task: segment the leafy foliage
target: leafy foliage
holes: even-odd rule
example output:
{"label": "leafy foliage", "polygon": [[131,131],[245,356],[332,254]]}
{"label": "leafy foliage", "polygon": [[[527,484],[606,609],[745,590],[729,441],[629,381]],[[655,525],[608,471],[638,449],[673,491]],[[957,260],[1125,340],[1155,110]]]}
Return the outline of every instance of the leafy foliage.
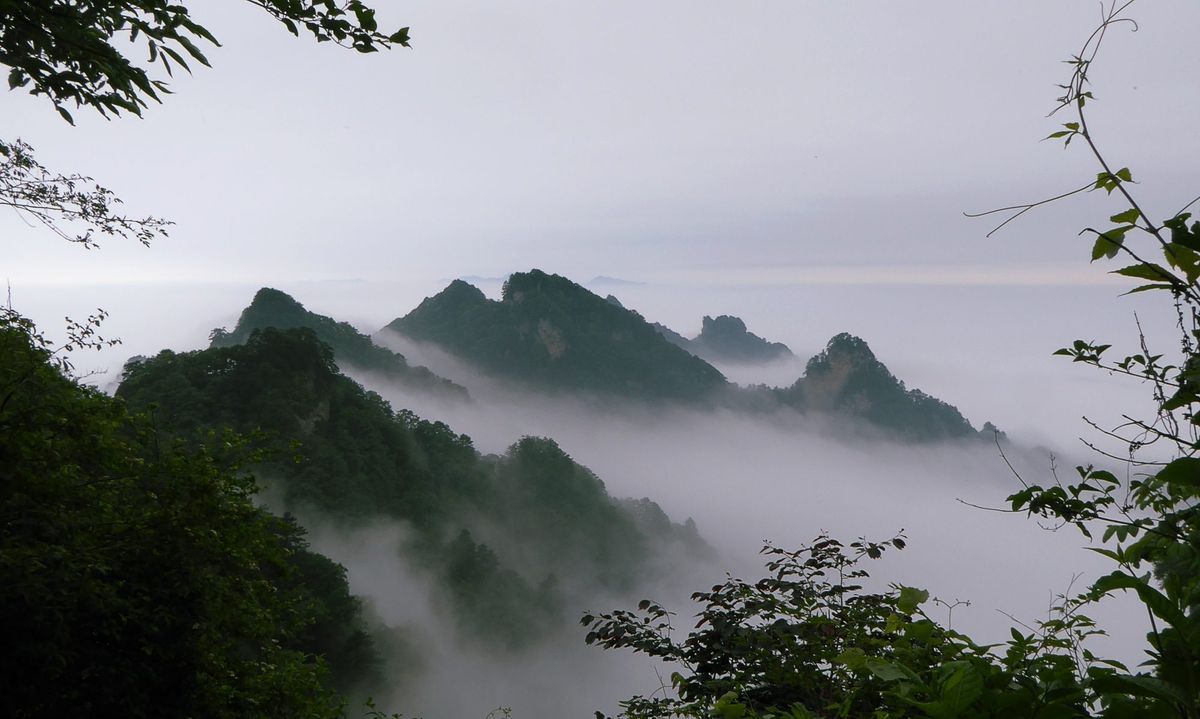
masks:
{"label": "leafy foliage", "polygon": [[[31,94],[47,96],[65,120],[74,123],[66,104],[95,109],[106,117],[127,112],[139,116],[149,100],[161,101],[161,96],[170,92],[166,82],[129,57],[129,50],[142,46],[147,54],[148,68],[159,65],[168,78],[177,69],[190,70],[189,62],[210,65],[200,44],[219,45],[217,39],[202,25],[195,21],[184,3],[164,0],[44,0],[32,3],[24,0],[0,0],[0,63],[9,67],[8,88],[28,88]],[[359,0],[247,0],[280,21],[295,36],[302,28],[319,42],[332,42],[366,54],[396,44],[408,47],[408,27],[389,34],[379,31],[374,11]]]}
{"label": "leafy foliage", "polygon": [[[1068,608],[1029,635],[1014,631],[1002,654],[940,624],[924,612],[928,591],[896,585],[881,593],[864,589],[869,579],[862,560],[880,558],[886,550],[906,546],[902,534],[881,543],[859,539],[847,545],[824,535],[793,552],[766,545],[768,575],[752,583],[732,578],[692,597],[700,606],[696,629],[681,641],[674,638],[673,614],[654,602],[643,600],[636,609],[584,615],[580,621],[590,629],[586,641],[608,649],[633,649],[678,667],[658,696],[637,696],[622,702],[623,716],[642,718],[689,717],[889,718],[894,717],[1085,717],[1089,699],[1081,683],[1074,654],[1081,640],[1092,633],[1090,620]],[[1112,671],[1096,670],[1096,676],[1115,677]]]}
{"label": "leafy foliage", "polygon": [[375,660],[355,599],[348,594],[342,568],[308,551],[300,529],[253,506],[254,482],[233,463],[246,448],[237,436],[208,434],[203,443],[187,447],[162,435],[143,417],[127,412],[124,403],[68,380],[55,365],[53,353],[28,321],[7,312],[0,320],[0,347],[6,360],[0,370],[0,621],[6,647],[0,658],[0,713],[14,718],[69,714],[140,716],[339,716],[341,704],[330,685],[372,668]]}

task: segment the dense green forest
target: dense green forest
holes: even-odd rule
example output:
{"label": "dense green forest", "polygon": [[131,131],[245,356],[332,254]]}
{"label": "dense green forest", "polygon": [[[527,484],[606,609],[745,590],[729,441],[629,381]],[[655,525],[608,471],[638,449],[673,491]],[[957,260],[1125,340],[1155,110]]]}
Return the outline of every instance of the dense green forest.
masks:
{"label": "dense green forest", "polygon": [[332,349],[307,328],[282,330],[271,328],[252,332],[245,343],[180,354],[168,351],[128,364],[116,397],[151,414],[160,433],[196,445],[215,427],[256,436],[269,451],[252,469],[283,500],[281,509],[349,525],[376,518],[400,519],[419,530],[407,553],[436,578],[464,628],[483,641],[513,647],[526,645],[561,625],[559,611],[564,598],[595,587],[629,591],[650,574],[659,562],[704,555],[706,549],[693,524],[673,525],[649,499],[636,504],[612,499],[594,473],[577,464],[550,439],[523,438],[501,456],[480,456],[467,436],[403,410],[395,412],[384,400],[338,372]]}
{"label": "dense green forest", "polygon": [[343,568],[308,550],[303,531],[291,518],[274,516],[256,506],[254,480],[244,470],[248,447],[217,425],[196,429],[196,442],[183,443],[160,431],[152,418],[64,376],[62,363],[27,321],[8,313],[0,317],[0,348],[6,361],[0,367],[0,467],[4,467],[0,491],[0,621],[3,625],[1,714],[12,717],[89,716],[335,716],[340,704],[334,690],[348,691],[370,678],[379,665],[358,601],[349,595]]}

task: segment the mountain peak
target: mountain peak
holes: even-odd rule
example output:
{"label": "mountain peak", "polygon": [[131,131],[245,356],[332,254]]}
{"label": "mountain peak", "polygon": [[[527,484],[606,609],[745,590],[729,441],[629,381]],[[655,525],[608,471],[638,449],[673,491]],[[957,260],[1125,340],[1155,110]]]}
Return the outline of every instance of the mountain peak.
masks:
{"label": "mountain peak", "polygon": [[211,334],[211,347],[227,347],[246,343],[256,331],[272,328],[281,329],[304,328],[312,331],[320,341],[331,348],[337,363],[373,372],[379,372],[415,389],[449,394],[466,398],[465,389],[432,373],[427,368],[410,366],[403,356],[377,345],[367,336],[348,324],[310,311],[290,295],[277,289],[265,287],[257,291],[250,304],[243,310],[233,331],[218,329]]}
{"label": "mountain peak", "polygon": [[500,302],[489,300],[480,294],[469,300],[451,298],[453,287],[423,302],[414,310],[386,327],[418,340],[430,341],[493,374],[556,390],[579,390],[606,394],[694,401],[704,400],[727,383],[717,369],[664,340],[639,314],[612,303],[567,278],[535,269],[511,275],[504,285]]}
{"label": "mountain peak", "polygon": [[713,361],[742,362],[765,362],[786,357],[792,356],[790,349],[782,343],[770,342],[748,331],[745,322],[740,318],[729,315],[721,315],[716,317],[704,316],[702,323],[702,332],[690,342],[689,349],[697,355]]}
{"label": "mountain peak", "polygon": [[253,298],[250,306],[255,306],[270,305],[288,307],[303,310],[303,306],[290,295],[278,289],[267,287],[263,287],[256,292]]}
{"label": "mountain peak", "polygon": [[910,390],[881,363],[864,340],[848,333],[841,333],[831,338],[825,349],[807,362],[805,375],[783,394],[793,406],[827,412],[835,412],[863,417],[877,426],[895,431],[913,439],[938,439],[973,436],[976,431],[955,407],[917,390]]}
{"label": "mountain peak", "polygon": [[876,357],[866,341],[856,336],[844,332],[836,335],[830,339],[822,353],[812,358],[809,362],[808,371],[813,371],[814,367],[819,370],[823,365],[844,362],[852,362],[856,364],[864,364],[878,361]]}

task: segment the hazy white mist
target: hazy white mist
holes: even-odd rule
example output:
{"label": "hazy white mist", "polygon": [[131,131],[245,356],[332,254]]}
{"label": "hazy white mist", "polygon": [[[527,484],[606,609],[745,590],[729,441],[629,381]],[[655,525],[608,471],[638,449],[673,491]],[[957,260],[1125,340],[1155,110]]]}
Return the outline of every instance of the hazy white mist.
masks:
{"label": "hazy white mist", "polygon": [[[866,441],[818,418],[613,405],[576,397],[547,397],[488,379],[438,349],[384,332],[376,340],[468,387],[474,399],[466,404],[410,395],[345,369],[393,403],[470,435],[481,452],[498,453],[524,435],[551,436],[576,460],[596,472],[613,496],[651,497],[677,522],[692,516],[719,554],[711,565],[680,565],[681,572],[644,591],[689,616],[688,594],[730,573],[757,577],[763,540],[791,547],[826,531],[846,539],[862,535],[882,538],[904,528],[911,543],[873,566],[877,580],[928,587],[935,596],[973,602],[954,612],[954,623],[983,641],[1003,639],[1011,622],[1002,612],[1030,622],[1044,615],[1055,594],[1079,586],[1105,565],[1074,532],[1049,533],[1023,517],[987,512],[957,501],[998,507],[1017,484],[993,446],[988,443],[908,446],[881,439]],[[1132,310],[1155,308],[1113,300],[1113,287],[853,285],[735,287],[649,284],[597,287],[648,318],[693,335],[703,314],[738,314],[756,334],[789,344],[800,359],[761,367],[726,368],[734,381],[786,384],[798,377],[804,361],[838,331],[859,333],[900,379],[959,407],[977,427],[987,418],[1009,431],[1018,446],[1009,457],[1031,481],[1047,481],[1052,450],[1061,472],[1090,459],[1074,438],[1087,430],[1076,417],[1086,412],[1111,422],[1118,411],[1143,407],[1143,390],[1050,356],[1050,351],[1077,336],[1133,340]],[[641,657],[584,647],[581,631],[570,631],[535,650],[507,658],[459,643],[429,593],[428,581],[406,564],[397,548],[405,528],[395,525],[345,530],[312,521],[314,546],[347,566],[352,589],[368,598],[380,618],[421,649],[394,660],[403,678],[387,703],[411,715],[481,717],[497,706],[511,706],[518,717],[585,715],[596,709],[613,712],[618,698],[657,687],[653,664]],[[256,288],[248,284],[187,287],[34,288],[14,292],[14,304],[53,332],[56,314],[80,316],[94,303],[110,309],[110,332],[126,341],[120,348],[76,356],[78,368],[111,370],[90,380],[105,386],[127,355],[205,347],[209,328],[232,325]],[[358,283],[305,283],[282,286],[310,309],[374,331],[440,289],[441,279],[417,285]],[[1118,604],[1103,609],[1114,634],[1107,650],[1137,663],[1144,635],[1143,618]],[[631,605],[637,597],[596,597],[573,608],[578,612]],[[1150,325],[1147,330],[1167,338],[1167,328]],[[494,297],[500,285],[483,283]]]}

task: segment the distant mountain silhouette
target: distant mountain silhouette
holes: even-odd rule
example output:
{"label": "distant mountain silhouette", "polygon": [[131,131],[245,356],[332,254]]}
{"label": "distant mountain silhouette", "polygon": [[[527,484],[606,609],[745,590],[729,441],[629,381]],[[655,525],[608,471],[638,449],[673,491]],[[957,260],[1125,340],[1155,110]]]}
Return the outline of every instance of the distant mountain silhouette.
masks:
{"label": "distant mountain silhouette", "polygon": [[703,317],[701,333],[690,340],[664,325],[654,322],[652,326],[670,342],[707,361],[734,363],[762,363],[794,356],[790,349],[782,343],[768,341],[748,331],[743,320],[735,316],[721,315],[715,318],[708,316]]}
{"label": "distant mountain silhouette", "polygon": [[722,315],[715,318],[704,316],[701,333],[690,342],[692,351],[699,356],[710,361],[745,362],[765,362],[794,356],[789,348],[781,343],[768,341],[748,331],[744,322],[739,318],[727,315]]}
{"label": "distant mountain silhouette", "polygon": [[536,270],[513,274],[503,286],[501,301],[489,300],[479,289],[457,280],[433,298],[428,298],[409,314],[390,323],[385,329],[422,341],[433,342],[491,374],[551,390],[585,391],[647,399],[666,399],[691,402],[708,400],[729,385],[721,373],[709,364],[668,342],[641,316],[603,298],[563,277]]}
{"label": "distant mountain silhouette", "polygon": [[245,343],[254,332],[271,327],[278,329],[305,328],[313,330],[319,340],[326,344],[333,350],[335,361],[342,365],[380,374],[409,388],[427,392],[441,393],[466,398],[468,394],[464,388],[435,374],[426,368],[410,365],[402,355],[377,345],[368,336],[361,333],[349,324],[310,311],[288,294],[273,288],[262,288],[255,295],[250,305],[244,309],[233,331],[216,330],[210,335],[212,347],[226,347]]}

